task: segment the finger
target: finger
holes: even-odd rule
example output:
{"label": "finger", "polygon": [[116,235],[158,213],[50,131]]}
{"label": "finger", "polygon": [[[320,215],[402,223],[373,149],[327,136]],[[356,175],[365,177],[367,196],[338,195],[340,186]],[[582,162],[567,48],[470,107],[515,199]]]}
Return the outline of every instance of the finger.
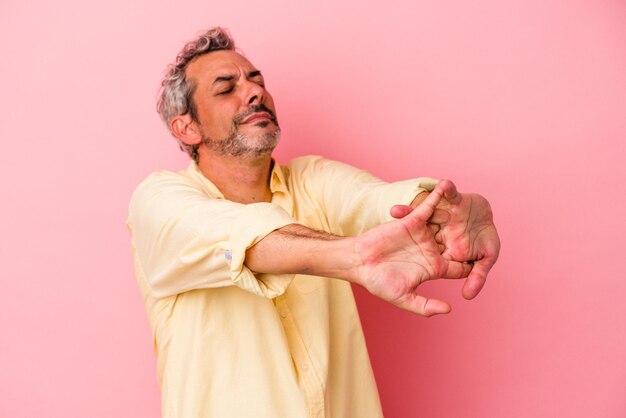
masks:
{"label": "finger", "polygon": [[439,232],[441,227],[439,225],[435,224],[428,223],[428,226],[432,233],[435,235]]}
{"label": "finger", "polygon": [[430,224],[431,223],[438,224],[443,224],[449,222],[450,218],[450,216],[449,212],[443,209],[436,208],[433,214],[429,219]]}
{"label": "finger", "polygon": [[446,272],[442,276],[442,278],[447,279],[458,279],[467,278],[471,273],[473,269],[472,264],[459,262],[455,261],[449,261]]}
{"label": "finger", "polygon": [[[448,222],[450,218],[449,212],[443,209],[435,208],[433,215],[428,219],[429,223],[438,224],[442,224]],[[406,216],[414,210],[413,206],[407,205],[394,205],[390,210],[390,214],[393,218],[400,219]]]}
{"label": "finger", "polygon": [[461,194],[458,193],[455,184],[449,180],[445,179],[438,182],[437,186],[440,186],[443,192],[444,197],[449,203],[453,204],[457,204],[461,202],[462,198]]}
{"label": "finger", "polygon": [[434,212],[437,205],[441,200],[443,196],[443,191],[441,187],[437,184],[435,188],[418,207],[414,209],[410,215],[422,221],[428,220]]}
{"label": "finger", "polygon": [[404,217],[413,211],[412,207],[408,205],[394,205],[390,210],[390,215],[395,218],[399,219]]}
{"label": "finger", "polygon": [[442,232],[440,231],[436,233],[434,237],[436,242],[439,244],[442,244],[444,241],[444,237]]}
{"label": "finger", "polygon": [[486,257],[473,263],[472,271],[470,272],[462,290],[462,294],[465,299],[472,299],[478,295],[485,284],[488,274],[496,260],[490,257]]}
{"label": "finger", "polygon": [[399,307],[415,313],[422,316],[428,317],[439,314],[446,314],[451,311],[451,307],[447,302],[435,299],[427,298],[419,295],[409,294],[406,299],[398,304]]}

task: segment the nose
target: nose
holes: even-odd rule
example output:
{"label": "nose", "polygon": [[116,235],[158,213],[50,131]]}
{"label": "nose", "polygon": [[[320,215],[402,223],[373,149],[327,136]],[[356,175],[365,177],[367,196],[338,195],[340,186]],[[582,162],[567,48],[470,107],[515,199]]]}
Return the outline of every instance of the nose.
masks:
{"label": "nose", "polygon": [[254,82],[249,81],[246,83],[250,86],[247,92],[246,103],[247,101],[248,105],[263,103],[265,97],[264,94],[264,89],[258,84]]}

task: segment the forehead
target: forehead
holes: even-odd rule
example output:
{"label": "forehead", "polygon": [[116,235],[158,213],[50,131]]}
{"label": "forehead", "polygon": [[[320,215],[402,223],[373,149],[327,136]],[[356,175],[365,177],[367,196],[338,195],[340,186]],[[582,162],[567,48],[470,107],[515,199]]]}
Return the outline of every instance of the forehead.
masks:
{"label": "forehead", "polygon": [[187,66],[185,72],[187,77],[193,79],[197,82],[203,80],[212,82],[214,78],[226,75],[236,75],[241,72],[246,73],[256,69],[244,56],[234,51],[224,50],[219,51],[215,51],[199,56],[191,61]]}

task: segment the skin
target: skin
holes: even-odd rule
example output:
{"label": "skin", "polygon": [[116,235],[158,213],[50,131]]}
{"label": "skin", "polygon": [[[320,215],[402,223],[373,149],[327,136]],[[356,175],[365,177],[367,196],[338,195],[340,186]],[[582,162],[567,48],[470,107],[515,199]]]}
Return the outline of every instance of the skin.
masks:
{"label": "skin", "polygon": [[[272,96],[266,89],[262,75],[257,74],[258,69],[251,64],[245,57],[233,51],[215,51],[198,57],[190,62],[186,69],[187,79],[196,85],[193,99],[197,109],[198,121],[193,121],[188,114],[175,117],[170,124],[172,131],[177,138],[188,144],[199,144],[199,167],[202,173],[220,189],[228,200],[242,203],[267,202],[271,201],[271,193],[269,189],[269,176],[271,169],[271,150],[260,153],[254,151],[262,147],[268,135],[275,135],[279,130],[278,122],[263,112],[257,112],[250,114],[259,118],[249,123],[239,124],[239,130],[247,139],[246,144],[250,151],[237,156],[222,153],[203,142],[203,138],[208,138],[213,141],[222,142],[229,136],[234,119],[239,115],[246,115],[252,106],[262,105],[275,114],[275,108]],[[226,77],[232,78],[226,81]]]}
{"label": "skin", "polygon": [[[259,273],[301,273],[342,279],[361,285],[373,294],[399,307],[424,316],[446,313],[452,308],[444,301],[426,298],[418,294],[418,286],[426,280],[467,278],[462,294],[469,299],[475,297],[483,287],[487,274],[497,259],[500,245],[488,202],[480,195],[458,193],[452,181],[444,180],[430,193],[420,193],[411,206],[394,205],[390,213],[398,220],[380,225],[357,237],[339,237],[295,224],[286,226],[269,234],[246,252],[246,266]],[[177,138],[185,143],[199,145],[199,168],[222,192],[226,199],[245,204],[271,201],[269,178],[272,166],[271,153],[279,132],[274,103],[258,70],[243,56],[233,51],[216,51],[198,57],[189,63],[185,75],[196,87],[193,97],[199,118],[195,122],[188,114],[175,117],[171,122],[171,130]],[[233,153],[233,140],[236,144],[237,153]]]}
{"label": "skin", "polygon": [[[471,265],[447,259],[442,256],[427,221],[444,194],[440,185],[414,210],[401,219],[378,226],[357,237],[339,237],[310,230],[300,225],[289,225],[270,234],[246,252],[246,264],[255,271],[279,273],[299,273],[338,278],[361,285],[374,295],[403,309],[425,316],[448,313],[452,309],[447,302],[422,296],[418,293],[418,286],[425,281],[439,279],[462,279],[470,273]],[[290,257],[283,257],[286,252]]]}
{"label": "skin", "polygon": [[[489,272],[497,260],[500,249],[500,240],[494,224],[492,211],[489,203],[483,196],[476,194],[463,194],[458,192],[454,184],[448,180],[443,180],[439,183],[445,195],[429,220],[430,224],[436,226],[432,229],[435,234],[435,238],[442,250],[442,256],[447,259],[471,263],[472,268],[463,288],[462,295],[467,299],[472,299],[478,295],[485,283]],[[427,197],[428,193],[421,193],[410,206],[396,205],[391,210],[391,215],[399,219],[410,213]]]}

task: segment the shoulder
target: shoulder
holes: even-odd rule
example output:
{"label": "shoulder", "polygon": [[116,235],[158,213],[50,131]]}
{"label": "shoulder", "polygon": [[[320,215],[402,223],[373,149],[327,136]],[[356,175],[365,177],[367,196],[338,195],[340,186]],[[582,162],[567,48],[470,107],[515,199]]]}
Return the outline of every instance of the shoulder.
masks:
{"label": "shoulder", "polygon": [[286,166],[291,173],[298,173],[304,171],[313,167],[318,164],[325,159],[321,156],[317,155],[309,155],[307,156],[303,156],[292,159]]}
{"label": "shoulder", "polygon": [[294,159],[286,166],[293,178],[302,180],[311,179],[316,180],[329,179],[346,180],[350,178],[362,176],[372,176],[367,170],[361,169],[339,161],[328,159],[318,155],[312,155],[296,158]]}
{"label": "shoulder", "polygon": [[295,158],[288,163],[286,167],[293,176],[300,177],[312,174],[318,175],[331,172],[338,169],[347,168],[353,168],[346,164],[338,161],[325,158],[323,156],[315,155],[309,155]]}
{"label": "shoulder", "polygon": [[176,172],[165,170],[161,170],[152,173],[142,180],[136,188],[133,194],[133,197],[146,193],[153,192],[159,190],[164,191],[171,187],[193,186],[193,183],[190,178],[186,175],[184,171]]}
{"label": "shoulder", "polygon": [[197,181],[189,174],[189,170],[184,170],[176,172],[165,170],[161,170],[152,173],[139,183],[130,198],[129,207],[129,212],[142,212],[149,207],[162,206],[172,201],[181,201],[185,199],[199,197],[210,197],[209,193],[204,190],[201,184]]}

